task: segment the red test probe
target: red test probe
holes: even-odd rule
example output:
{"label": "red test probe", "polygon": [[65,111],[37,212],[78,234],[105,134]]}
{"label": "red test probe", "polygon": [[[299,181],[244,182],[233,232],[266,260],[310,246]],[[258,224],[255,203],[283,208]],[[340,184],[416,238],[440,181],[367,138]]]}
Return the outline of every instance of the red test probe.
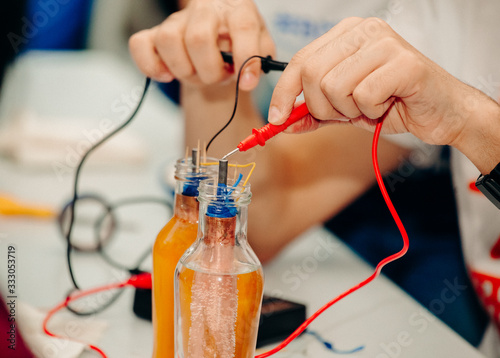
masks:
{"label": "red test probe", "polygon": [[297,107],[293,109],[289,117],[283,124],[279,125],[274,125],[269,123],[259,129],[253,129],[252,134],[243,140],[238,144],[237,148],[224,156],[223,159],[225,159],[231,155],[239,151],[242,152],[249,150],[257,145],[264,146],[266,141],[285,130],[292,124],[296,122],[301,119],[309,113],[306,103],[303,103]]}

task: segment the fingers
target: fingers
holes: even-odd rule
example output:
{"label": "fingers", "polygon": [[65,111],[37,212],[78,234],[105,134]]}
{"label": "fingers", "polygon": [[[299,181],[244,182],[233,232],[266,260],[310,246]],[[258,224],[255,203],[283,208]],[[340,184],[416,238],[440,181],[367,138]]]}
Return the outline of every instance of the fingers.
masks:
{"label": "fingers", "polygon": [[[295,56],[280,80],[274,92],[269,114],[269,122],[279,124],[286,120],[297,95],[302,90],[311,115],[318,120],[336,120],[347,118],[357,125],[371,127],[375,121],[390,109],[398,119],[391,125],[395,131],[405,131],[404,125],[402,121],[401,106],[392,106],[396,98],[404,98],[412,96],[418,88],[414,85],[419,82],[418,74],[426,73],[424,69],[419,67],[422,63],[417,53],[385,23],[378,19],[360,20],[340,24],[340,29],[333,29]],[[305,126],[314,127],[306,123]]]}
{"label": "fingers", "polygon": [[153,39],[153,34],[155,30],[151,29],[152,30],[144,30],[133,35],[129,41],[129,46],[132,57],[140,70],[147,76],[159,82],[168,82],[172,81],[174,77],[162,60],[156,51]]}
{"label": "fingers", "polygon": [[156,29],[153,39],[156,51],[174,77],[178,79],[187,79],[195,73],[194,67],[188,55],[183,39],[185,31],[186,24],[181,12],[172,15],[160,25]]}
{"label": "fingers", "polygon": [[[169,16],[162,24],[150,30],[143,31],[133,36],[130,40],[130,49],[137,64],[144,73],[159,81],[169,81],[175,78],[197,84],[212,84],[224,81],[233,73],[223,61],[220,51],[233,51],[234,67],[237,71],[245,60],[253,55],[272,56],[275,51],[273,42],[255,5],[251,0],[243,0],[236,6],[230,3],[221,4],[215,1],[197,0],[191,0],[186,8]],[[260,61],[253,61],[246,66],[240,80],[240,88],[244,90],[252,90],[257,86],[261,70]]]}
{"label": "fingers", "polygon": [[193,70],[199,77],[202,83],[209,84],[216,83],[223,80],[227,74],[224,68],[224,63],[221,56],[218,44],[220,21],[215,10],[211,4],[207,2],[197,4],[195,9],[192,10],[188,20],[184,36],[185,46],[188,56],[186,60],[192,63]]}
{"label": "fingers", "polygon": [[[238,71],[246,60],[250,57],[256,55],[265,56],[274,55],[274,45],[268,33],[263,21],[253,3],[248,2],[245,6],[240,6],[234,9],[232,16],[228,18],[228,28],[231,40],[235,70]],[[253,89],[257,86],[261,72],[261,65],[259,60],[252,60],[244,67],[240,80],[240,89],[248,91]]]}
{"label": "fingers", "polygon": [[[376,109],[371,107],[373,103],[373,96],[377,96],[377,106],[384,103],[387,97],[382,98],[385,94],[381,96],[381,92],[370,92],[374,86],[361,85],[367,77],[390,59],[389,55],[384,46],[376,45],[361,49],[345,59],[336,65],[321,78],[312,81],[319,81],[319,86],[311,81],[308,86],[319,88],[321,93],[317,94],[328,102],[328,105],[325,104],[321,119],[330,119],[335,118],[336,112],[340,113],[347,118],[355,118],[365,115],[371,118],[377,118],[384,113],[382,112],[377,117],[373,117],[374,113],[378,114],[380,106]],[[360,104],[364,106],[361,109]]]}
{"label": "fingers", "polygon": [[[269,122],[276,124],[282,124],[288,117],[293,107],[296,97],[303,91],[309,109],[314,117],[319,118],[323,118],[325,114],[324,110],[327,108],[330,116],[332,112],[332,108],[325,97],[321,94],[321,90],[314,83],[319,75],[321,76],[343,59],[357,50],[360,46],[344,46],[348,43],[346,40],[338,41],[342,36],[363,21],[363,19],[357,18],[348,18],[339,23],[326,34],[314,41],[296,54],[292,59],[275,87],[270,105],[269,116]],[[324,56],[324,51],[334,54],[334,57]],[[334,114],[338,118],[342,116],[337,112]]]}

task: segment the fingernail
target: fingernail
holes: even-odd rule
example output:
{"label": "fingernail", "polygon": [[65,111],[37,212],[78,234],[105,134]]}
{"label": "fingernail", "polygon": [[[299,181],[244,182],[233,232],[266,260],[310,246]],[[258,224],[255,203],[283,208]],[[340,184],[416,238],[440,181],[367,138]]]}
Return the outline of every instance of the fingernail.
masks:
{"label": "fingernail", "polygon": [[275,106],[271,106],[268,113],[268,119],[269,123],[273,124],[277,124],[280,122],[281,118],[281,114],[280,110],[276,107]]}
{"label": "fingernail", "polygon": [[169,73],[161,73],[156,79],[160,82],[170,82],[175,78]]}
{"label": "fingernail", "polygon": [[248,70],[244,72],[242,78],[241,77],[242,84],[246,87],[251,87],[255,86],[258,80],[257,76],[252,72],[249,70]]}

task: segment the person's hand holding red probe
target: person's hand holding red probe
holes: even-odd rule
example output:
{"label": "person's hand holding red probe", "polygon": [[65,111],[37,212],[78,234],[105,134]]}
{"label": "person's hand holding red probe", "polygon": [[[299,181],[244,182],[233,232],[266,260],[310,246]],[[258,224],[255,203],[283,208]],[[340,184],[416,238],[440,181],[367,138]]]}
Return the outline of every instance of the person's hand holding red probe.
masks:
{"label": "person's hand holding red probe", "polygon": [[296,54],[282,75],[274,91],[269,112],[269,121],[274,124],[281,124],[287,119],[299,94],[303,92],[310,114],[289,128],[289,132],[309,131],[347,118],[353,125],[373,130],[379,118],[384,117],[383,133],[410,132],[427,143],[454,146],[468,156],[481,172],[489,173],[499,161],[500,154],[500,108],[497,103],[481,92],[459,81],[410,45],[382,20],[375,18],[350,18],[341,22],[327,33],[304,48]]}

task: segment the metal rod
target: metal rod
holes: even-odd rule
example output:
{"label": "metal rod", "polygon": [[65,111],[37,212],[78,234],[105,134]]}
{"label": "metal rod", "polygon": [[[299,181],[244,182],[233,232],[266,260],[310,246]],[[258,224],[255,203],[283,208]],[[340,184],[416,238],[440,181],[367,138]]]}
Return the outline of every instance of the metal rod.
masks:
{"label": "metal rod", "polygon": [[224,159],[220,159],[219,162],[218,182],[218,184],[222,184],[227,185],[228,167],[228,160]]}
{"label": "metal rod", "polygon": [[199,151],[197,148],[193,148],[192,151],[192,164],[195,169],[196,174],[197,173],[199,168]]}

